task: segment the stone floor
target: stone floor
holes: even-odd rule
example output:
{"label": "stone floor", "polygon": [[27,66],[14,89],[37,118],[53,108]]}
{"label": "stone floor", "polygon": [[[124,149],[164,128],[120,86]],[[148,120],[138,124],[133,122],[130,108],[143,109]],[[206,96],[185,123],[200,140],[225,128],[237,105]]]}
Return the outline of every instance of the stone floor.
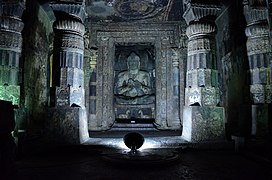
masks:
{"label": "stone floor", "polygon": [[252,146],[240,152],[235,152],[234,149],[225,148],[221,149],[214,148],[210,149],[202,148],[164,149],[160,149],[144,150],[135,155],[128,154],[128,152],[123,150],[118,150],[107,148],[100,146],[45,146],[31,146],[23,149],[23,155],[15,161],[13,173],[6,179],[25,180],[71,180],[122,179],[154,179],[161,180],[198,179],[205,179],[209,180],[218,179],[243,179],[247,180],[252,179],[260,180],[265,179],[272,179],[271,149],[264,145],[264,149],[262,146]]}

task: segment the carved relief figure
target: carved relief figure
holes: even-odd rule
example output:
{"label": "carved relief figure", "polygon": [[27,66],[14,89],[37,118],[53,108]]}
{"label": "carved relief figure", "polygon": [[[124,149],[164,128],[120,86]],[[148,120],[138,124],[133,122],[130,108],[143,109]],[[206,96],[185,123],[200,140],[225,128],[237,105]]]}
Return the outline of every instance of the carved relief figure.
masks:
{"label": "carved relief figure", "polygon": [[149,73],[145,71],[140,70],[140,57],[136,54],[133,52],[128,56],[127,61],[127,66],[128,70],[121,72],[117,75],[117,79],[115,85],[115,90],[116,102],[120,104],[148,104],[153,103],[155,98],[153,94],[155,94],[154,93],[151,87],[151,78]]}

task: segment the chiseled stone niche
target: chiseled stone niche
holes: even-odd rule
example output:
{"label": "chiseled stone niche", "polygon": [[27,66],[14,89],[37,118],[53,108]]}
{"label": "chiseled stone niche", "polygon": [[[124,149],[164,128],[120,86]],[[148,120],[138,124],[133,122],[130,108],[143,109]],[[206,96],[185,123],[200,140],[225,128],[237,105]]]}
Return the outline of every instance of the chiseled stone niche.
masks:
{"label": "chiseled stone niche", "polygon": [[[89,106],[89,130],[96,131],[107,130],[111,128],[114,123],[124,120],[128,120],[139,121],[143,119],[153,123],[157,128],[165,130],[170,129],[177,130],[181,130],[182,111],[184,96],[184,75],[183,77],[184,69],[181,49],[179,49],[180,24],[176,23],[150,23],[136,24],[120,23],[100,24],[89,24],[90,32],[90,43],[97,51],[97,55],[95,67],[92,67],[93,71],[89,80],[89,92],[87,89],[87,94]],[[136,69],[130,69],[133,65]]]}

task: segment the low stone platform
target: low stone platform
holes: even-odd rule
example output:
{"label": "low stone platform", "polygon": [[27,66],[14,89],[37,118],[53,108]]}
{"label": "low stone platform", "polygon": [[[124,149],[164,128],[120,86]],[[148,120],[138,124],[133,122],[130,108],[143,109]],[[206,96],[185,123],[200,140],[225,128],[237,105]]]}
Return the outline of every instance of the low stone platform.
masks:
{"label": "low stone platform", "polygon": [[145,137],[149,137],[176,136],[181,136],[181,131],[175,130],[158,130],[153,123],[114,123],[110,130],[104,131],[89,131],[89,136],[92,138],[101,138],[105,137],[118,138],[122,138],[128,133],[132,132],[136,132],[141,134]]}

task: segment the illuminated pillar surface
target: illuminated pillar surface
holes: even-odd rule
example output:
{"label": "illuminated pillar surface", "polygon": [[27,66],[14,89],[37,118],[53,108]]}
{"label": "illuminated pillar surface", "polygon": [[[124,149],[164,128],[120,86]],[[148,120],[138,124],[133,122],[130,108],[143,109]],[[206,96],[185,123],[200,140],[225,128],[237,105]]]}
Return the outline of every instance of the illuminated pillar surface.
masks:
{"label": "illuminated pillar surface", "polygon": [[67,19],[65,15],[56,13],[56,21],[53,28],[55,33],[54,44],[53,66],[54,81],[53,86],[57,87],[56,88],[56,106],[70,106],[74,105],[81,106],[84,104],[84,74],[83,70],[84,50],[84,45],[83,36],[85,29],[82,23],[81,11],[82,7],[81,5],[73,4],[59,4],[55,5],[51,5],[54,11],[62,11],[71,17]]}
{"label": "illuminated pillar surface", "polygon": [[216,46],[215,39],[216,27],[212,20],[206,22],[200,19],[206,16],[217,16],[220,10],[220,8],[216,6],[208,6],[195,4],[191,4],[184,14],[184,18],[189,26],[187,27],[186,34],[189,38],[188,43],[187,69],[186,76],[185,101],[185,106],[183,114],[183,131],[182,135],[184,139],[193,142],[195,142],[224,139],[224,107],[216,107],[219,103],[218,73],[217,69]]}
{"label": "illuminated pillar surface", "polygon": [[86,110],[85,106],[84,75],[83,67],[84,63],[84,44],[83,37],[85,30],[83,23],[85,13],[83,4],[79,2],[80,3],[67,3],[59,4],[52,3],[51,6],[56,16],[56,20],[53,25],[55,35],[54,38],[53,71],[53,87],[56,91],[55,96],[55,107],[49,110],[50,117],[49,120],[49,130],[48,135],[50,139],[57,142],[61,142],[69,144],[78,144],[84,142],[88,137]]}
{"label": "illuminated pillar surface", "polygon": [[20,87],[19,83],[21,82],[21,68],[20,63],[21,65],[20,59],[22,48],[22,37],[21,32],[23,29],[24,25],[21,19],[22,14],[25,8],[24,2],[16,1],[8,1],[4,2],[0,2],[1,29],[0,30],[0,99],[2,100],[9,101],[13,103],[13,105],[19,105],[20,93]]}
{"label": "illuminated pillar surface", "polygon": [[250,72],[250,78],[251,82],[250,86],[250,90],[252,105],[252,123],[251,134],[253,135],[262,136],[268,133],[269,128],[268,127],[269,122],[268,121],[269,113],[268,106],[272,101],[272,66],[271,51],[269,47],[270,44],[269,39],[269,27],[267,19],[267,11],[266,7],[251,7],[247,4],[245,4],[244,9],[244,14],[247,22],[247,26],[245,31],[247,38],[247,50]]}

